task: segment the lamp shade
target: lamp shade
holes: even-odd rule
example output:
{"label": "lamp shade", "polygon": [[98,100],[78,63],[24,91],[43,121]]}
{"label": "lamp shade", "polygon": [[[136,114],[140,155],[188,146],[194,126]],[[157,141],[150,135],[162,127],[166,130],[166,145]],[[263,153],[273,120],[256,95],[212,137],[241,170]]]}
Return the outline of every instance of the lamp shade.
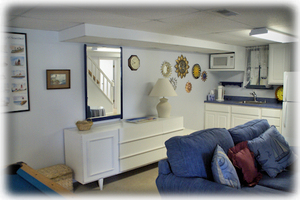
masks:
{"label": "lamp shade", "polygon": [[149,95],[150,96],[167,97],[173,96],[177,96],[177,94],[168,79],[164,78],[159,78],[153,88]]}

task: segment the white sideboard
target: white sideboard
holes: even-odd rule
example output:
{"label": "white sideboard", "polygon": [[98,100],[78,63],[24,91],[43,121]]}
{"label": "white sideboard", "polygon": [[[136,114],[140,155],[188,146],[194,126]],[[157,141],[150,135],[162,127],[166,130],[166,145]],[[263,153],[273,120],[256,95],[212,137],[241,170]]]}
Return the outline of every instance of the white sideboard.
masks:
{"label": "white sideboard", "polygon": [[96,124],[88,131],[80,131],[76,128],[68,129],[64,129],[65,155],[65,163],[74,170],[74,179],[82,184],[84,184],[95,181],[99,181],[99,186],[102,191],[103,187],[103,179],[107,177],[150,164],[158,161],[166,157],[166,149],[164,143],[166,140],[174,136],[191,134],[194,130],[183,128],[183,117],[171,117],[169,118],[159,118],[154,121],[138,124],[128,123],[123,120],[115,122]]}

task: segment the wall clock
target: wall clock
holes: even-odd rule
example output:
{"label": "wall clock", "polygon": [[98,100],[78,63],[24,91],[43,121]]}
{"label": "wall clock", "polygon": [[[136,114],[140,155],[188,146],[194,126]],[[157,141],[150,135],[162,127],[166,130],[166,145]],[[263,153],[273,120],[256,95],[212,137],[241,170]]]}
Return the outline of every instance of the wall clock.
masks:
{"label": "wall clock", "polygon": [[282,101],[283,101],[283,86],[279,86],[276,90],[275,92],[275,96],[277,100]]}
{"label": "wall clock", "polygon": [[131,70],[136,71],[140,66],[140,60],[137,55],[131,55],[128,60],[128,65]]}
{"label": "wall clock", "polygon": [[170,63],[165,61],[164,61],[161,67],[161,72],[164,77],[167,78],[171,75],[171,72],[172,68]]}
{"label": "wall clock", "polygon": [[175,65],[177,76],[182,78],[185,77],[188,72],[189,67],[188,62],[185,56],[184,58],[182,54],[181,56],[178,56],[178,59],[176,61],[176,65]]}
{"label": "wall clock", "polygon": [[197,79],[201,76],[201,68],[199,64],[195,64],[192,69],[192,73],[194,78]]}

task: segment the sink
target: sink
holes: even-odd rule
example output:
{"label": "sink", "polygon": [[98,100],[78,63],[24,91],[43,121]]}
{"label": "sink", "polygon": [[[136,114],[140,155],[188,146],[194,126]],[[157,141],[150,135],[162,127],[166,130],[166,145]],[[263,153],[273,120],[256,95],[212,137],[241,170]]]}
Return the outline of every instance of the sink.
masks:
{"label": "sink", "polygon": [[240,101],[236,103],[249,104],[264,104],[267,102],[265,101]]}

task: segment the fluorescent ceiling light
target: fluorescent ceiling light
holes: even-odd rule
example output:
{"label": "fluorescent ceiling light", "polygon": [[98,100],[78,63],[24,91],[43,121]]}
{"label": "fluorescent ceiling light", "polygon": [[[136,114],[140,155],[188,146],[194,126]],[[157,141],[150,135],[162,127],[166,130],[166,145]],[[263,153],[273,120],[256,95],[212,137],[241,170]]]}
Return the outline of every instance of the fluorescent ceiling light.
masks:
{"label": "fluorescent ceiling light", "polygon": [[249,35],[252,36],[259,38],[283,43],[296,42],[296,38],[288,35],[273,31],[269,30],[266,28],[255,28],[257,29],[252,29]]}

